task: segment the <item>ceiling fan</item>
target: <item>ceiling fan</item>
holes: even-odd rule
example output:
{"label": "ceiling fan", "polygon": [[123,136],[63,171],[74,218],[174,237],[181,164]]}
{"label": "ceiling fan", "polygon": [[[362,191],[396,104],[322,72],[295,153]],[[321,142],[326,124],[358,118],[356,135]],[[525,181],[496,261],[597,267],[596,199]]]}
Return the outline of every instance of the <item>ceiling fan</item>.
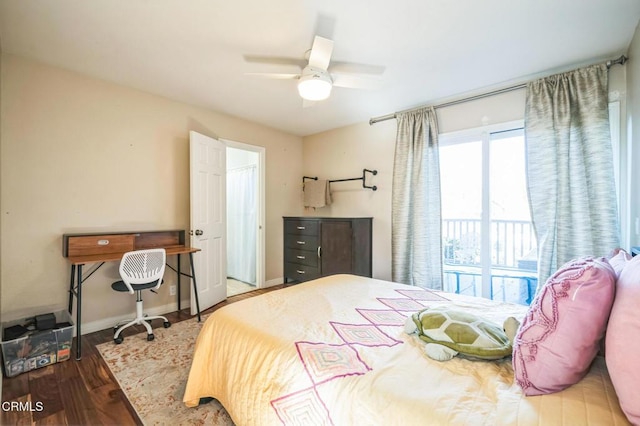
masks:
{"label": "ceiling fan", "polygon": [[[361,89],[375,89],[381,80],[354,75],[355,74],[380,75],[384,72],[385,68],[381,66],[331,61],[334,41],[316,35],[307,60],[286,58],[244,55],[244,59],[248,62],[284,65],[294,65],[300,67],[301,73],[245,73],[249,75],[279,79],[294,79],[298,80],[297,86],[300,96],[306,101],[321,101],[328,98],[334,86]],[[309,102],[305,102],[304,106],[309,106]]]}

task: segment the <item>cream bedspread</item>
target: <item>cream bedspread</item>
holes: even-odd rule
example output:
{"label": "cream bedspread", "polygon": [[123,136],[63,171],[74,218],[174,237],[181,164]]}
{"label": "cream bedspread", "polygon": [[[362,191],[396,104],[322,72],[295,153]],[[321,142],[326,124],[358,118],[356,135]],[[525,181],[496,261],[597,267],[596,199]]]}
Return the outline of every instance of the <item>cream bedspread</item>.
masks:
{"label": "cream bedspread", "polygon": [[627,425],[608,375],[603,358],[597,358],[588,376],[579,383],[562,392],[545,396],[525,397],[514,380],[510,358],[500,361],[473,361],[458,357],[444,363],[427,358],[418,339],[403,333],[403,324],[406,317],[424,306],[447,304],[481,315],[500,324],[509,316],[524,317],[526,307],[444,293],[425,291],[414,287],[350,275],[336,275],[300,284],[235,303],[215,311],[207,320],[198,338],[184,397],[187,406],[196,406],[201,397],[214,397],[225,407],[237,425],[318,424],[349,425]]}

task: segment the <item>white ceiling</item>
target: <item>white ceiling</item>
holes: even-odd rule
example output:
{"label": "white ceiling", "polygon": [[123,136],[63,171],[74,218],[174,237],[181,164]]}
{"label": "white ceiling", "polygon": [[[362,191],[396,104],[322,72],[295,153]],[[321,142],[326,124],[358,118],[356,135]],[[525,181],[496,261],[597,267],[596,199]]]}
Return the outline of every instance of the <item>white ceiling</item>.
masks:
{"label": "white ceiling", "polygon": [[[0,46],[4,51],[257,122],[298,135],[307,135],[364,121],[374,117],[485,89],[524,81],[529,78],[619,56],[627,50],[640,16],[640,0],[291,0],[0,0]],[[371,91],[335,88],[329,99],[303,109],[294,80],[270,80],[244,75],[248,72],[298,72],[296,68],[244,62],[243,54],[303,58],[316,33],[334,39],[333,60],[385,66],[381,88]]]}

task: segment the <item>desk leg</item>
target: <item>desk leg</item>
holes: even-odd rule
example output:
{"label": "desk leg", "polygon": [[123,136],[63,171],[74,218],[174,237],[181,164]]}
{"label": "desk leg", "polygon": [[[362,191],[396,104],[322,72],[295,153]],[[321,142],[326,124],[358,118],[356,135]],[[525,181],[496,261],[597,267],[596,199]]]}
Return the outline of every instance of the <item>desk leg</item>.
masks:
{"label": "desk leg", "polygon": [[77,296],[76,319],[76,339],[77,347],[76,360],[81,360],[81,309],[82,299],[81,295],[82,291],[82,266],[81,264],[77,266]]}
{"label": "desk leg", "polygon": [[177,301],[178,311],[182,310],[181,309],[181,259],[181,255],[177,253]]}
{"label": "desk leg", "polygon": [[68,312],[71,316],[72,312],[74,294],[74,283],[75,279],[76,265],[71,265],[70,284],[69,291],[68,308]]}
{"label": "desk leg", "polygon": [[195,294],[196,306],[197,310],[198,322],[202,321],[201,320],[200,312],[198,295],[195,270],[193,259],[193,253],[189,253],[190,265],[191,269],[191,273],[193,281],[193,290]]}

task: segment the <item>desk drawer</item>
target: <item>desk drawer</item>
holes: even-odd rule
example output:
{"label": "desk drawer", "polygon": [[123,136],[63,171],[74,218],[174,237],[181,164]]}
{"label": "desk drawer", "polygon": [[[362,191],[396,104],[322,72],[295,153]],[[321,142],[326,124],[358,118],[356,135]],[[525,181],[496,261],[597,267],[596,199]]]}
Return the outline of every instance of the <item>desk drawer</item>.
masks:
{"label": "desk drawer", "polygon": [[289,262],[297,264],[310,266],[314,267],[318,267],[318,260],[317,251],[312,251],[292,249],[285,249],[285,262]]}
{"label": "desk drawer", "polygon": [[134,250],[135,234],[121,234],[119,235],[90,235],[69,237],[68,242],[68,257],[103,254],[118,253],[122,253]]}
{"label": "desk drawer", "polygon": [[284,230],[285,234],[302,235],[318,235],[318,231],[319,229],[317,221],[307,220],[286,220],[284,224]]}
{"label": "desk drawer", "polygon": [[286,234],[284,238],[284,244],[285,248],[299,249],[300,250],[316,251],[319,245],[319,240],[317,236],[298,235],[294,235]]}
{"label": "desk drawer", "polygon": [[285,277],[288,278],[300,281],[306,281],[318,278],[320,277],[320,272],[319,268],[305,265],[301,265],[288,262],[285,262]]}

